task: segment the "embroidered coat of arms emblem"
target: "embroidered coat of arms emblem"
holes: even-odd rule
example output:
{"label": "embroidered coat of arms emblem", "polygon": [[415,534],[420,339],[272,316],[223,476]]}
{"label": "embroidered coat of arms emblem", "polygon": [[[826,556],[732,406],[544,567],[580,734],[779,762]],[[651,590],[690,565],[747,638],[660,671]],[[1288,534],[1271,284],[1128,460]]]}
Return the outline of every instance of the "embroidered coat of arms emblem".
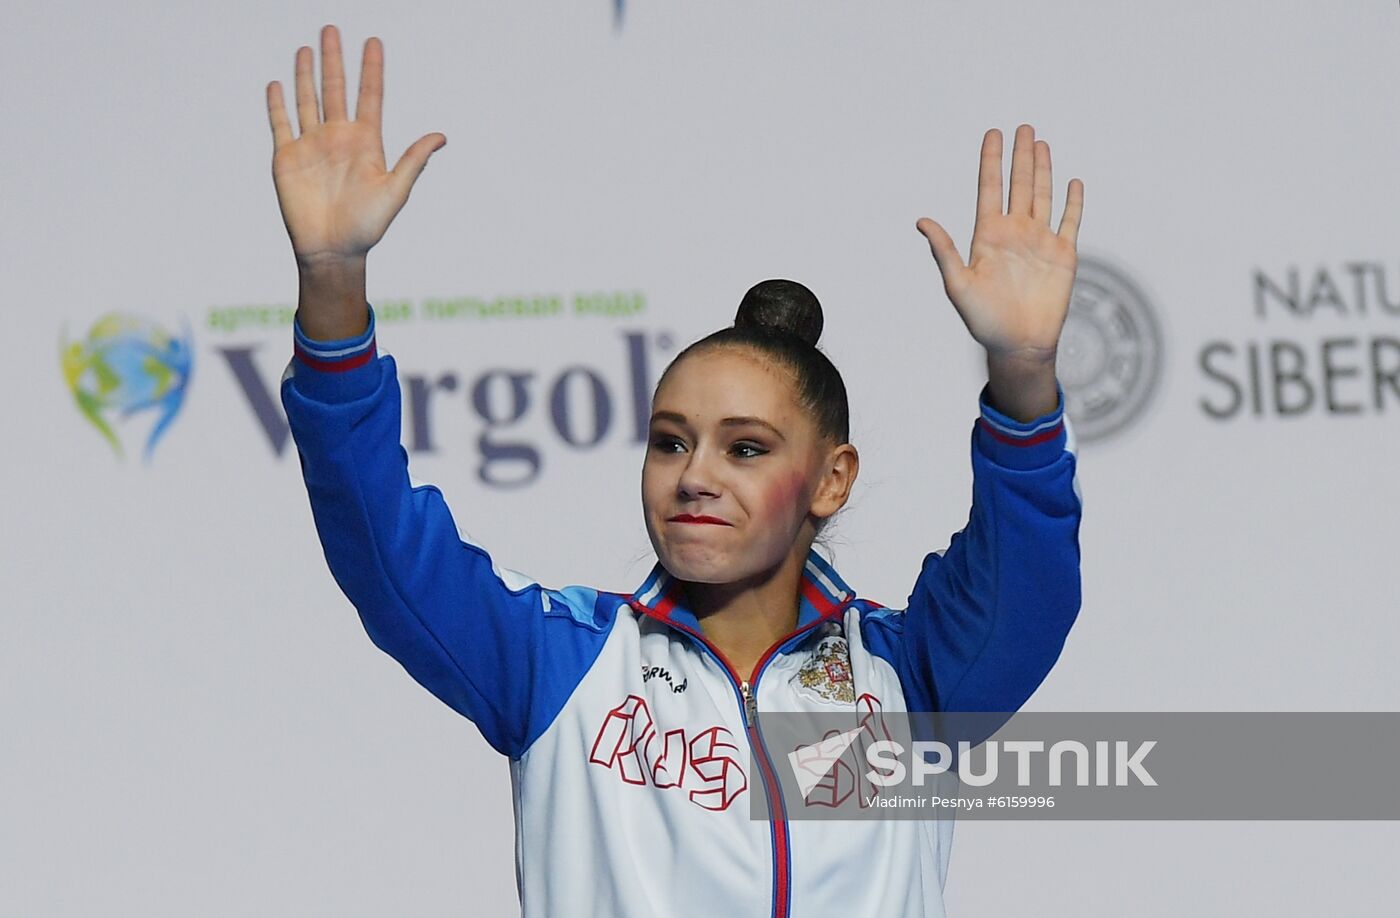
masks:
{"label": "embroidered coat of arms emblem", "polygon": [[854,704],[855,697],[848,644],[838,627],[820,639],[803,665],[793,678],[794,688],[821,701],[834,704]]}

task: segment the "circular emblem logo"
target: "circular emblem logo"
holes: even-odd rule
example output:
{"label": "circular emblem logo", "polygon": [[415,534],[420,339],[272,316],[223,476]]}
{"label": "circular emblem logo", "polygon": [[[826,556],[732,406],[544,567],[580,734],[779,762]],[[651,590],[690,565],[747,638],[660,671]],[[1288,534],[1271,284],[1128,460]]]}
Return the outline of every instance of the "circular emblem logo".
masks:
{"label": "circular emblem logo", "polygon": [[1080,255],[1070,305],[1057,350],[1057,372],[1076,439],[1082,442],[1102,439],[1120,431],[1143,413],[1157,386],[1163,362],[1163,336],[1153,308],[1143,293],[1122,271],[1101,260]]}

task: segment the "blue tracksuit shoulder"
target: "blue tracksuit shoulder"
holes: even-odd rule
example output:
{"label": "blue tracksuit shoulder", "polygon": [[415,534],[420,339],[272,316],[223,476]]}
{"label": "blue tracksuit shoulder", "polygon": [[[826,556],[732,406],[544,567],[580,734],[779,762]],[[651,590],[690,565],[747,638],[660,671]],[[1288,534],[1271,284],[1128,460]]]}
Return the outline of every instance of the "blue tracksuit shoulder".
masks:
{"label": "blue tracksuit shoulder", "polygon": [[888,661],[899,675],[910,710],[1015,712],[1044,680],[1059,655],[1081,604],[1079,533],[1081,510],[1072,431],[1064,414],[1063,392],[1055,412],[1029,422],[1018,422],[991,408],[985,387],[971,442],[973,478],[972,506],[966,527],[953,535],[947,548],[927,555],[905,608],[896,610],[868,603],[862,615],[862,636],[872,651]]}
{"label": "blue tracksuit shoulder", "polygon": [[460,532],[439,488],[411,481],[407,453],[401,445],[401,398],[394,357],[377,355],[372,309],[366,331],[359,336],[333,341],[314,341],[294,322],[294,354],[281,383],[281,396],[295,441],[317,531],[332,575],[357,610],[370,639],[438,698],[475,723],[489,743],[500,752],[517,759],[549,725],[597,657],[621,604],[620,598],[582,585],[553,590],[518,572],[499,566],[486,550]]}

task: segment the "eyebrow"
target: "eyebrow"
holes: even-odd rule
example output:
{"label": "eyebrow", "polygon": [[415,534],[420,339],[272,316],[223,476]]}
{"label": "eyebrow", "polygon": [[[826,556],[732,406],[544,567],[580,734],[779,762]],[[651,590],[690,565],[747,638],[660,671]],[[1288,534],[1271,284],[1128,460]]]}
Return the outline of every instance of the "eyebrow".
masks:
{"label": "eyebrow", "polygon": [[[769,430],[781,440],[786,440],[785,436],[774,426],[764,419],[754,416],[731,416],[720,420],[719,424],[724,427],[731,427],[751,425],[761,426]],[[667,411],[657,411],[652,415],[651,423],[661,420],[671,421],[683,425],[687,424],[686,416],[677,412]]]}

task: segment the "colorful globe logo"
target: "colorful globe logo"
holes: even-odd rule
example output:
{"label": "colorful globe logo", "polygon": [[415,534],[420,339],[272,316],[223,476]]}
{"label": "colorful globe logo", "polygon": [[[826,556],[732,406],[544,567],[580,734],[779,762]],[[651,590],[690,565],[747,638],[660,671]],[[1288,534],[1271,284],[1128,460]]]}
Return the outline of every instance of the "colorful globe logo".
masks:
{"label": "colorful globe logo", "polygon": [[179,412],[191,374],[193,354],[192,337],[188,322],[182,318],[183,338],[176,338],[151,321],[112,312],[98,319],[83,341],[70,342],[64,329],[60,346],[60,360],[65,380],[80,410],[109,443],[120,458],[126,454],[116,428],[127,428],[134,415],[154,415],[154,422],[145,440],[142,460],[149,462],[154,448]]}

